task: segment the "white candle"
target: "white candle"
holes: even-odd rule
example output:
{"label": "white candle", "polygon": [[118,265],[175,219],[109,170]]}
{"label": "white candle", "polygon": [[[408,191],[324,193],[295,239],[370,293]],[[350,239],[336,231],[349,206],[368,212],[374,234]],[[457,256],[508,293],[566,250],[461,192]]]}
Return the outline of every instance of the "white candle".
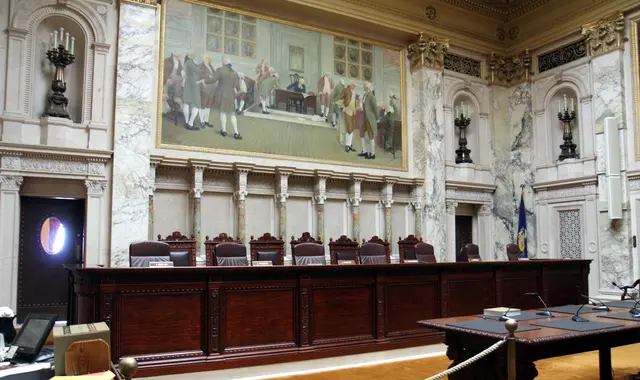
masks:
{"label": "white candle", "polygon": [[564,99],[564,108],[566,111],[568,107],[567,106],[567,99],[566,94],[563,95]]}
{"label": "white candle", "polygon": [[71,37],[71,47],[70,54],[73,55],[74,55],[75,39],[75,37]]}
{"label": "white candle", "polygon": [[70,36],[68,32],[67,32],[65,36],[65,49],[68,50],[69,50],[69,40]]}
{"label": "white candle", "polygon": [[61,26],[60,31],[60,42],[58,43],[62,44],[63,43],[64,35],[64,30]]}
{"label": "white candle", "polygon": [[571,102],[571,112],[574,112],[574,100],[572,97]]}
{"label": "white candle", "polygon": [[52,49],[54,45],[53,46],[54,42],[53,37],[53,33],[50,33],[49,35],[49,39],[48,43],[49,49]]}
{"label": "white candle", "polygon": [[455,117],[457,118],[459,114],[459,106],[456,106],[455,109]]}
{"label": "white candle", "polygon": [[559,99],[558,101],[558,112],[562,112],[561,106],[561,102]]}
{"label": "white candle", "polygon": [[54,49],[57,49],[58,45],[58,31],[54,31]]}
{"label": "white candle", "polygon": [[462,103],[461,101],[461,111],[463,115],[464,113],[464,106],[465,106],[463,101]]}

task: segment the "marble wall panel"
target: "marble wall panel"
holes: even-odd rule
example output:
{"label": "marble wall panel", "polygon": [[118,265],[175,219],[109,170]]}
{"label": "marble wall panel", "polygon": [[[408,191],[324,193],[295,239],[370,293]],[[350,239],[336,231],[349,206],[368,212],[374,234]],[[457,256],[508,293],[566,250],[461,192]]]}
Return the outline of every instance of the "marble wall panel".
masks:
{"label": "marble wall panel", "polygon": [[[223,232],[231,233],[236,231],[235,220],[235,207],[231,193],[214,193],[204,192],[201,197],[201,233],[203,243],[206,236],[212,238]],[[204,253],[204,244],[200,250]]]}
{"label": "marble wall panel", "polygon": [[[275,204],[273,196],[262,196],[250,195],[245,199],[246,207],[246,236],[249,237],[253,235],[254,237],[261,236],[266,232],[277,235],[277,229]],[[286,243],[290,240],[290,236],[288,237],[283,237]],[[226,231],[227,233],[235,235],[235,231]]]}
{"label": "marble wall panel", "polygon": [[153,238],[156,239],[159,233],[163,238],[169,235],[174,231],[178,231],[185,235],[189,236],[192,232],[192,215],[191,198],[189,192],[185,191],[157,190],[154,194],[154,219]]}

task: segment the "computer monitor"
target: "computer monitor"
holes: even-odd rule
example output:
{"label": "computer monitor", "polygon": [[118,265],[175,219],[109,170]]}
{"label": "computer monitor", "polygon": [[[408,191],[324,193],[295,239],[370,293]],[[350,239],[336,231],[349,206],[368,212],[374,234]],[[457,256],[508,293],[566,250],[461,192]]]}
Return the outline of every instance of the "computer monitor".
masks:
{"label": "computer monitor", "polygon": [[19,331],[17,336],[11,344],[16,347],[15,355],[23,358],[27,360],[36,358],[46,341],[54,326],[57,315],[45,314],[29,314]]}

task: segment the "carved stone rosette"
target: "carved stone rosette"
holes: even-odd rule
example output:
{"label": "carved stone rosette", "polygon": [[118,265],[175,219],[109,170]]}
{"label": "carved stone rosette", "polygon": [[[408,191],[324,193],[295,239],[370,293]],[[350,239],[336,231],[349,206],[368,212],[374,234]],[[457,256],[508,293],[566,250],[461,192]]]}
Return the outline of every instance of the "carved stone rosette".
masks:
{"label": "carved stone rosette", "polygon": [[582,34],[585,38],[590,55],[595,56],[601,55],[615,50],[624,48],[624,43],[627,39],[624,37],[625,25],[624,15],[620,12],[618,12],[602,19],[582,26]]}
{"label": "carved stone rosette", "polygon": [[421,68],[430,68],[439,70],[443,70],[444,66],[444,60],[449,48],[449,40],[435,37],[425,37],[424,33],[420,33],[417,41],[409,45],[407,49],[407,55],[410,62],[410,69],[413,72]]}
{"label": "carved stone rosette", "polygon": [[532,74],[531,69],[532,61],[531,54],[527,48],[522,54],[509,57],[504,57],[491,53],[488,59],[489,75],[488,79],[490,84],[498,84],[511,86],[517,84],[522,81],[529,81]]}

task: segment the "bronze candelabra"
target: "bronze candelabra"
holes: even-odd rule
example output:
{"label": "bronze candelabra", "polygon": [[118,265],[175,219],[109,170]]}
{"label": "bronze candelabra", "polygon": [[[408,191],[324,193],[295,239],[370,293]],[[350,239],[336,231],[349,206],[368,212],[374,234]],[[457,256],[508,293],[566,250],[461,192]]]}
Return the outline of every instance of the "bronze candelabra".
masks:
{"label": "bronze candelabra", "polygon": [[[463,104],[459,114],[454,121],[454,125],[459,128],[460,132],[459,139],[459,149],[456,150],[456,158],[455,160],[456,164],[463,163],[473,163],[473,162],[470,156],[471,150],[467,149],[466,129],[470,123],[470,118],[464,116],[464,104]],[[456,109],[457,112],[457,106]]]}
{"label": "bronze candelabra", "polygon": [[[74,56],[75,38],[71,37],[71,46],[69,46],[70,37],[68,31],[64,40],[64,29],[60,27],[60,39],[58,42],[58,30],[50,34],[50,48],[46,54],[47,58],[55,67],[55,75],[51,85],[51,89],[53,93],[49,96],[48,103],[48,108],[45,115],[49,116],[70,119],[67,109],[68,101],[64,94],[66,90],[66,82],[64,76],[64,69],[73,63],[75,58]],[[63,44],[63,40],[67,41]]]}
{"label": "bronze candelabra", "polygon": [[571,123],[575,118],[576,114],[574,110],[573,103],[573,98],[571,101],[571,112],[567,107],[566,95],[564,96],[565,104],[564,110],[559,107],[560,111],[558,113],[558,118],[563,124],[563,138],[564,142],[561,146],[560,144],[561,152],[559,156],[559,160],[562,161],[566,159],[572,159],[579,158],[578,154],[576,150],[577,145],[572,142],[573,137],[571,129]]}

